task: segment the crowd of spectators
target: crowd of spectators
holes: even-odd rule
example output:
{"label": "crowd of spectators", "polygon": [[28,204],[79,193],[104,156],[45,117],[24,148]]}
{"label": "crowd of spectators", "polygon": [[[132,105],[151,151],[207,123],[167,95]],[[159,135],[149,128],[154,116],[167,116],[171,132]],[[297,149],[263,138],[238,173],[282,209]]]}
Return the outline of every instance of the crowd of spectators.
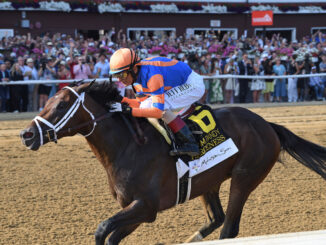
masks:
{"label": "crowd of spectators", "polygon": [[[117,34],[113,28],[111,31],[95,40],[91,38],[85,38],[81,35],[74,37],[59,33],[33,37],[29,34],[3,38],[0,42],[0,82],[12,82],[24,80],[54,80],[100,78],[109,78],[109,59],[111,54],[120,47],[128,47],[136,50],[141,58],[158,55],[165,56],[186,62],[193,70],[202,75],[211,76],[222,74],[261,75],[294,75],[299,74],[326,73],[326,35],[319,31],[312,35],[304,37],[300,40],[291,42],[275,33],[271,38],[259,36],[248,37],[242,36],[238,39],[234,39],[231,34],[226,33],[221,36],[215,35],[216,33],[209,31],[200,35],[182,36],[176,37],[175,33],[161,37],[138,35],[135,40],[131,40],[120,30]],[[280,102],[284,101],[295,102],[313,100],[325,100],[325,94],[326,76],[316,76],[307,78],[269,79],[237,79],[233,78],[223,79],[205,79],[206,93],[200,102],[204,103],[215,103]],[[59,84],[21,85],[0,86],[0,111],[20,112],[42,110],[47,100],[66,84]]]}

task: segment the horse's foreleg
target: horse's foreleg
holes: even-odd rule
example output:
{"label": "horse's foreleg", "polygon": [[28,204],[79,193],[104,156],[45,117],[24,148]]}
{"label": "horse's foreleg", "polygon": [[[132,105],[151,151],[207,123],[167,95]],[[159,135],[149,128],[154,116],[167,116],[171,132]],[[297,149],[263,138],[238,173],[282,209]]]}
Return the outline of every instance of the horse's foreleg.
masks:
{"label": "horse's foreleg", "polygon": [[[104,245],[106,237],[115,230],[117,230],[117,233],[114,238],[114,241],[118,241],[120,237],[119,236],[120,233],[121,239],[120,240],[124,237],[129,234],[133,231],[132,229],[128,230],[131,232],[125,234],[121,228],[138,224],[145,222],[152,222],[156,219],[157,211],[154,207],[152,207],[142,200],[136,200],[112,217],[101,223],[98,227],[96,231],[95,236],[96,245]],[[127,232],[127,228],[125,232]]]}
{"label": "horse's foreleg", "polygon": [[108,240],[107,245],[115,245],[119,244],[120,241],[127,236],[133,232],[139,225],[140,224],[134,224],[136,225],[131,225],[122,227],[114,230],[110,236]]}
{"label": "horse's foreleg", "polygon": [[194,242],[199,241],[206,237],[223,224],[225,216],[222,206],[220,201],[219,194],[220,185],[213,190],[201,196],[201,199],[203,203],[205,209],[208,222],[208,224],[206,224],[199,229],[199,231],[195,232],[192,236],[187,239],[186,242]]}

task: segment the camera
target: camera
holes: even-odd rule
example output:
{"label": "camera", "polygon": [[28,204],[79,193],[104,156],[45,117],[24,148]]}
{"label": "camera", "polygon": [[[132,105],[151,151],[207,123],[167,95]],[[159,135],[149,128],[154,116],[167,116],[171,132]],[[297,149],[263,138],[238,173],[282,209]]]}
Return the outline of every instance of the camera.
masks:
{"label": "camera", "polygon": [[41,68],[44,70],[45,68],[46,70],[47,59],[46,58],[42,58],[40,61]]}

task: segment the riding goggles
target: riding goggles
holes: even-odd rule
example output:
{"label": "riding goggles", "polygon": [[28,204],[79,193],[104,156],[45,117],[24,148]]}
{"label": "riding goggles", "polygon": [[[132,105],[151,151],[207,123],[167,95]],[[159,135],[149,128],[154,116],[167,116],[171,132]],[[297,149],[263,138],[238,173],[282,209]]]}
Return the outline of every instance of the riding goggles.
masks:
{"label": "riding goggles", "polygon": [[127,78],[128,74],[128,72],[127,71],[123,71],[118,73],[112,74],[113,79],[114,78],[117,78],[121,80],[123,80]]}

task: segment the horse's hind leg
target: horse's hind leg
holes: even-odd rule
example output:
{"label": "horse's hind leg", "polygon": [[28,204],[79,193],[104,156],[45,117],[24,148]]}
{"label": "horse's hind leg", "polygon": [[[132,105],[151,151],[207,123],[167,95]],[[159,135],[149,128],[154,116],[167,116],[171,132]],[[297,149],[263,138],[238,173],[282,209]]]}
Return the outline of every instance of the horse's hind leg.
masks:
{"label": "horse's hind leg", "polygon": [[239,227],[242,211],[246,201],[251,192],[259,185],[266,175],[267,175],[268,171],[263,174],[256,176],[257,173],[251,175],[247,173],[238,174],[233,174],[231,181],[231,185],[230,190],[228,206],[226,211],[226,215],[224,225],[220,235],[220,239],[229,238],[233,238],[237,236],[239,231]]}
{"label": "horse's hind leg", "polygon": [[215,188],[215,189],[208,192],[201,196],[201,199],[204,205],[208,222],[208,223],[203,226],[189,238],[186,242],[194,242],[202,240],[202,239],[210,234],[219,227],[223,224],[225,216],[222,206],[220,201],[219,194],[220,185]]}

